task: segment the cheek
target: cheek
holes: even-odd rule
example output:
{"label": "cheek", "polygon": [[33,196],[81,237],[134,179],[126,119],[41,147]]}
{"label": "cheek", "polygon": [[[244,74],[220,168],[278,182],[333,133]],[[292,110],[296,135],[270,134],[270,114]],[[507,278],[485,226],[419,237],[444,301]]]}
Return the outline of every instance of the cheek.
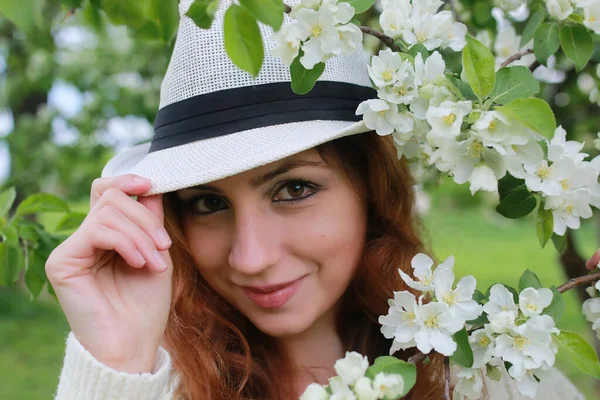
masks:
{"label": "cheek", "polygon": [[222,267],[227,264],[229,240],[222,232],[216,234],[210,230],[203,229],[196,226],[191,228],[186,231],[186,239],[190,246],[192,254],[197,267],[206,280],[210,283],[221,273],[226,270]]}

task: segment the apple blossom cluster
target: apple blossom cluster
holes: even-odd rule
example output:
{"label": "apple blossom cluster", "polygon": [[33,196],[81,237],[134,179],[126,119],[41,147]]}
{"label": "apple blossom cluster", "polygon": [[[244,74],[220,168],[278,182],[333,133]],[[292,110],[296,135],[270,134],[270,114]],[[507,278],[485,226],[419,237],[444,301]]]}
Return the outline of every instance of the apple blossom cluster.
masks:
{"label": "apple blossom cluster", "polygon": [[402,39],[409,47],[416,44],[422,44],[430,51],[439,48],[450,48],[455,51],[461,51],[466,45],[465,36],[467,32],[467,26],[455,21],[451,11],[444,11],[438,12],[444,2],[439,0],[421,0],[412,2],[408,0],[382,0],[383,9],[379,19],[384,34],[394,39]]}
{"label": "apple blossom cluster", "polygon": [[405,392],[404,380],[400,374],[389,374],[384,372],[380,372],[375,375],[374,379],[369,378],[366,374],[369,367],[369,363],[367,357],[355,352],[347,352],[345,358],[336,361],[334,368],[338,376],[329,379],[329,385],[325,387],[317,383],[310,384],[300,398],[300,400],[366,400],[389,399],[397,399]]}
{"label": "apple blossom cluster", "polygon": [[278,46],[271,51],[273,55],[280,58],[286,66],[290,66],[302,49],[303,54],[300,58],[300,62],[305,68],[310,70],[318,63],[325,62],[333,56],[341,54],[350,54],[362,47],[362,32],[358,26],[350,22],[355,13],[354,8],[347,2],[335,0],[302,0],[299,4],[293,7],[290,16],[296,20],[293,24],[283,26],[280,30],[273,35],[278,41]]}
{"label": "apple blossom cluster", "polygon": [[[446,356],[450,356],[456,351],[457,345],[452,336],[465,327],[466,321],[476,319],[483,311],[482,306],[472,299],[476,288],[476,279],[471,276],[463,277],[454,288],[453,256],[451,256],[433,270],[434,261],[428,256],[419,252],[411,261],[414,276],[418,280],[413,280],[409,275],[399,270],[401,276],[408,286],[422,293],[417,300],[413,294],[407,291],[394,292],[394,299],[389,300],[390,307],[388,314],[379,318],[379,322],[382,326],[381,331],[386,338],[393,339],[390,355],[399,350],[415,347],[424,354],[428,354],[433,350]],[[432,297],[431,301],[423,303],[426,296]]]}
{"label": "apple blossom cluster", "polygon": [[481,111],[469,100],[460,100],[454,87],[444,75],[446,66],[442,56],[436,51],[424,61],[421,52],[417,54],[413,62],[410,58],[387,49],[372,58],[368,71],[373,82],[378,88],[378,98],[365,101],[357,107],[356,115],[362,115],[366,126],[381,135],[392,134],[400,156],[404,156],[411,162],[434,164],[439,171],[450,173],[458,184],[469,182],[472,194],[479,190],[496,191],[499,179],[514,168],[521,168],[524,163],[537,163],[543,158],[543,150],[537,142],[543,138],[516,121],[512,121],[497,111]]}
{"label": "apple blossom cluster", "polygon": [[515,168],[510,173],[515,177],[524,179],[527,187],[530,191],[540,193],[544,201],[544,209],[552,211],[554,222],[554,232],[559,235],[564,235],[566,228],[578,229],[580,225],[580,218],[590,218],[593,214],[591,206],[600,207],[600,186],[598,179],[600,168],[600,156],[588,161],[583,161],[588,155],[580,152],[584,145],[578,141],[566,141],[566,132],[560,125],[556,130],[553,139],[547,143],[547,158],[542,159],[537,163],[525,163],[522,169]]}
{"label": "apple blossom cluster", "polygon": [[546,0],[546,7],[550,15],[555,19],[561,21],[566,19],[574,13],[578,7],[583,11],[583,24],[596,33],[600,33],[600,1],[596,0]]}
{"label": "apple blossom cluster", "polygon": [[531,287],[523,289],[518,296],[518,306],[514,295],[504,285],[498,284],[491,287],[487,301],[482,305],[473,299],[476,281],[472,276],[463,277],[454,288],[453,257],[449,257],[433,271],[433,260],[425,254],[417,254],[412,261],[414,279],[404,272],[399,271],[402,278],[409,287],[422,293],[417,300],[413,294],[407,291],[395,292],[387,315],[380,317],[381,331],[386,338],[393,339],[390,355],[401,349],[415,347],[424,354],[428,354],[433,350],[446,356],[453,356],[458,346],[452,335],[469,326],[484,326],[470,332],[468,341],[473,353],[473,363],[471,367],[454,366],[458,381],[455,387],[455,398],[480,399],[484,376],[488,375],[493,379],[499,376],[506,363],[510,365],[507,371],[508,375],[515,380],[518,390],[525,396],[534,397],[537,389],[537,379],[553,366],[558,348],[551,335],[560,333],[553,318],[542,313],[553,301],[553,292],[546,288],[535,289]]}
{"label": "apple blossom cluster", "polygon": [[544,310],[552,303],[553,292],[546,288],[525,288],[519,293],[517,306],[513,294],[504,285],[496,284],[490,288],[489,301],[483,305],[483,310],[489,322],[469,334],[469,343],[473,351],[473,364],[471,368],[456,366],[458,380],[455,390],[455,398],[479,399],[481,395],[483,377],[487,376],[498,381],[506,365],[510,365],[507,370],[509,376],[515,380],[517,388],[522,395],[534,398],[536,394],[538,381],[554,364],[558,347],[551,335],[560,333],[556,327],[554,319],[548,315],[543,315]]}

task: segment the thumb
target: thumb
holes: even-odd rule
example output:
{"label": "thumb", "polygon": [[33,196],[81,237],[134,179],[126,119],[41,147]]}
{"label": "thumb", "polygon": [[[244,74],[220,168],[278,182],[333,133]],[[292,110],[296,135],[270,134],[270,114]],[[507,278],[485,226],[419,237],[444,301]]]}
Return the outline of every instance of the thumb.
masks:
{"label": "thumb", "polygon": [[158,218],[160,222],[164,224],[164,219],[163,198],[162,194],[158,194],[145,197],[139,197],[137,201],[143,205],[155,214]]}

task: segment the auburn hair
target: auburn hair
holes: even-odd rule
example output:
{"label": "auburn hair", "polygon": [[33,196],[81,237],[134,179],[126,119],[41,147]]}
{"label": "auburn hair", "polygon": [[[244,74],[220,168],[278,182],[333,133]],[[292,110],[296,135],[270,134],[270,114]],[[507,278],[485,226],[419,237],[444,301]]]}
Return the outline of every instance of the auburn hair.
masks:
{"label": "auburn hair", "polygon": [[[174,266],[171,310],[163,344],[171,354],[174,368],[181,375],[175,397],[187,400],[220,400],[243,399],[287,400],[293,398],[289,360],[276,348],[273,340],[255,327],[247,318],[221,298],[204,280],[194,262],[182,230],[183,207],[176,195],[169,193],[163,196],[165,215],[165,226],[173,242],[170,251]],[[409,272],[411,259],[416,253],[425,251],[422,239],[423,229],[416,213],[412,178],[404,159],[398,160],[392,137],[380,137],[374,131],[345,137],[317,146],[318,151],[327,163],[344,171],[367,206],[367,232],[362,258],[356,273],[342,298],[337,323],[338,333],[347,351],[357,351],[367,356],[370,362],[380,356],[389,354],[391,342],[381,334],[378,317],[388,313],[388,299],[393,298],[393,292],[408,289],[399,276],[398,269]],[[417,367],[417,383],[406,398],[412,399],[440,399],[443,393],[443,357],[434,354],[427,365],[420,363]],[[395,353],[396,357],[406,360],[416,351],[411,350]]]}

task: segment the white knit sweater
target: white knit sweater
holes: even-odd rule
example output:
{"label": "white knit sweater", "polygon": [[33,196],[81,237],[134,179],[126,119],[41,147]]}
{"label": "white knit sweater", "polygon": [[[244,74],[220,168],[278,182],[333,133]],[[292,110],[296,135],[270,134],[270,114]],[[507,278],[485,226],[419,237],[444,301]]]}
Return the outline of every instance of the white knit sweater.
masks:
{"label": "white knit sweater", "polygon": [[[106,366],[101,363],[90,354],[71,333],[67,336],[65,357],[58,387],[55,396],[55,400],[175,400],[173,394],[178,382],[178,373],[173,370],[169,353],[163,347],[159,348],[152,373],[135,374],[123,373]],[[541,381],[535,400],[584,400],[584,397],[566,377],[554,368],[547,378]],[[485,399],[494,400],[532,400],[519,394],[512,380],[506,376],[498,382],[487,380],[486,384],[488,395]]]}

